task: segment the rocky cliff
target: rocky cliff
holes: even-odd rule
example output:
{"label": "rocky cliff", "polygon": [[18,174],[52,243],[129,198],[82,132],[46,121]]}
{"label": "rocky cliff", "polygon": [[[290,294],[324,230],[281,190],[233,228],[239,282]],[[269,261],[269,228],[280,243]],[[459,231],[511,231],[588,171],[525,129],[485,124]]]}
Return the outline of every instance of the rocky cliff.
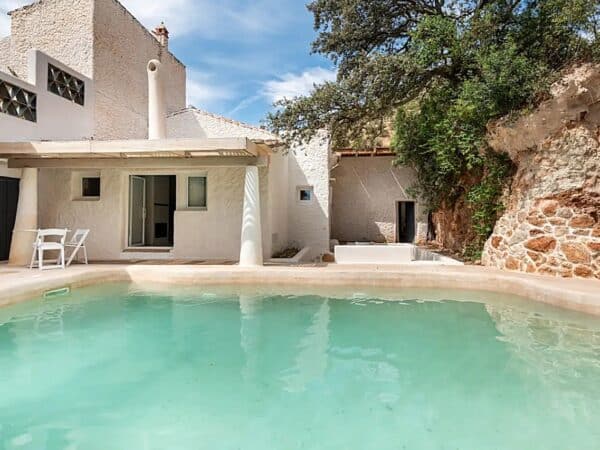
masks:
{"label": "rocky cliff", "polygon": [[493,234],[486,243],[482,260],[483,264],[504,269],[566,277],[600,277],[600,65],[588,64],[571,70],[558,82],[552,86],[550,99],[541,104],[535,111],[517,120],[501,122],[490,128],[489,142],[494,150],[508,153],[518,168],[506,198],[506,210],[496,224]]}

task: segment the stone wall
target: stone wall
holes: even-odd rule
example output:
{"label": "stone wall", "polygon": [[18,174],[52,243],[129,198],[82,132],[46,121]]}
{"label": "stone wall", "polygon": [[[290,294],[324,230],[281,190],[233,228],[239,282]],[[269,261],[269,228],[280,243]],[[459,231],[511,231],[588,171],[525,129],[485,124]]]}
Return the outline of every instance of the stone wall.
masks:
{"label": "stone wall", "polygon": [[518,168],[507,198],[507,209],[497,223],[492,235],[486,244],[482,263],[503,269],[566,277],[600,278],[600,102],[600,66],[587,65],[568,73],[562,81],[553,87],[553,98],[542,105],[538,110],[510,125],[501,124],[491,134],[490,143],[496,150],[508,152]]}

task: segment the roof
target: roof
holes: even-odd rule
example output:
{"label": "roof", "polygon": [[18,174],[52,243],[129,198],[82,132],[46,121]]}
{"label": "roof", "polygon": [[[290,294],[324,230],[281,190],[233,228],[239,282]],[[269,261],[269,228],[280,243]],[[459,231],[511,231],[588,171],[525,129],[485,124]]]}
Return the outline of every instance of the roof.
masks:
{"label": "roof", "polygon": [[[218,134],[220,131],[232,137],[246,137],[250,139],[261,139],[266,141],[275,143],[280,141],[280,137],[265,129],[235,120],[213,113],[200,109],[190,105],[183,109],[172,113],[167,116],[167,119],[176,119],[180,116],[187,114],[195,116],[204,128],[210,128],[205,131]],[[211,124],[207,122],[213,122],[213,125],[222,125],[222,130],[211,128]]]}

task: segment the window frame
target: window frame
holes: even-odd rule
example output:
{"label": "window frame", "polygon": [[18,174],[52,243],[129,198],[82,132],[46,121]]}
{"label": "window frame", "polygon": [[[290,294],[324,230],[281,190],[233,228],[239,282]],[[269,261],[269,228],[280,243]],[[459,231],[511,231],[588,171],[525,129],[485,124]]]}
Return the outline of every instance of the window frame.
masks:
{"label": "window frame", "polygon": [[[80,199],[100,199],[102,190],[100,185],[102,184],[100,176],[84,176],[86,175],[80,177]],[[98,195],[86,195],[85,190],[85,184],[86,180],[97,180],[98,184]]]}
{"label": "window frame", "polygon": [[[189,210],[202,211],[206,211],[208,208],[208,176],[205,174],[200,174],[198,175],[190,175],[186,177],[186,187],[185,185],[186,193],[186,208]],[[190,181],[193,179],[204,179],[204,206],[196,206],[190,205]]]}
{"label": "window frame", "polygon": [[[296,202],[303,205],[312,204],[314,201],[315,195],[314,188],[315,187],[306,185],[304,186],[297,186],[296,193]],[[309,199],[302,199],[302,192],[306,190],[309,194]]]}

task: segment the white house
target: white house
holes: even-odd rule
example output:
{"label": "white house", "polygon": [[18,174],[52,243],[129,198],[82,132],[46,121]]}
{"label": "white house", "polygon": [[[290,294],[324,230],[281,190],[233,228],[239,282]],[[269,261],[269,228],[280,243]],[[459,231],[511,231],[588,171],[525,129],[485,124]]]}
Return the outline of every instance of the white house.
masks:
{"label": "white house", "polygon": [[[116,260],[142,257],[239,261],[243,264],[257,264],[286,247],[308,247],[307,259],[313,259],[329,251],[331,237],[346,240],[412,241],[424,233],[423,212],[406,193],[413,177],[409,170],[391,167],[391,157],[354,158],[332,152],[325,131],[307,144],[287,149],[272,133],[185,105],[186,67],[168,50],[168,32],[163,25],[150,33],[116,0],[42,0],[11,12],[11,35],[0,42],[0,260],[10,251],[10,261],[21,265],[29,259],[33,236],[30,230],[40,227],[90,228],[88,251],[93,260]],[[331,235],[332,225],[339,235]]]}

